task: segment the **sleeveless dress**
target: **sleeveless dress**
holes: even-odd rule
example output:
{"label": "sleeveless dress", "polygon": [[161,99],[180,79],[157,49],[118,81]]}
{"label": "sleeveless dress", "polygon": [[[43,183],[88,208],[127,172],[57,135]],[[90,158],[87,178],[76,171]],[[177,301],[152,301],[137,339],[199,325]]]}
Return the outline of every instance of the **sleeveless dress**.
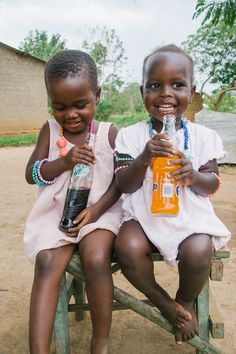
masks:
{"label": "sleeveless dress", "polygon": [[[152,169],[148,167],[142,186],[138,190],[133,193],[123,195],[123,221],[134,219],[139,222],[149,240],[156,246],[163,257],[168,264],[175,266],[178,253],[178,248],[181,242],[192,234],[196,233],[200,234],[202,233],[212,235],[213,246],[217,250],[225,246],[231,236],[230,232],[214,213],[213,207],[208,197],[203,197],[191,190],[190,187],[180,185],[179,192],[179,214],[175,217],[161,217],[153,216],[150,211],[152,192]],[[193,168],[197,170],[210,160],[222,158],[225,154],[221,138],[215,131],[195,123],[188,122],[189,147],[192,157]],[[127,154],[135,158],[143,151],[146,144],[150,139],[148,121],[143,121],[122,129],[118,132],[115,149],[118,153]],[[184,134],[183,129],[177,130],[178,138],[178,150],[184,151]]]}
{"label": "sleeveless dress", "polygon": [[[77,237],[69,237],[59,230],[58,226],[62,216],[66,195],[71,174],[71,171],[66,171],[59,176],[54,184],[39,189],[39,186],[35,202],[26,222],[24,236],[25,255],[33,263],[37,254],[42,250],[56,248],[71,243],[77,243],[86,235],[96,229],[104,229],[109,230],[116,235],[118,232],[121,221],[121,200],[119,200],[110,208],[95,222],[82,227]],[[94,172],[92,184],[87,205],[89,206],[97,202],[102,195],[106,192],[112,182],[114,169],[113,154],[113,150],[109,143],[108,134],[111,123],[104,122],[100,122],[97,133],[95,137],[94,150],[96,161],[94,165]],[[50,143],[48,160],[52,161],[59,157],[59,150],[56,144],[59,134],[60,126],[55,119],[49,120],[50,136]],[[66,143],[70,150],[74,145],[68,142]]]}

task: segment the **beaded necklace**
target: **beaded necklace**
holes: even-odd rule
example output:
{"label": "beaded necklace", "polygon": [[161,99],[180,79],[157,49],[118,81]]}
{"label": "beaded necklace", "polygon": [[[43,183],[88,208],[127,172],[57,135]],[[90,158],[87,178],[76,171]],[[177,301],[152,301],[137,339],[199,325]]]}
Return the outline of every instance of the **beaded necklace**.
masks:
{"label": "beaded necklace", "polygon": [[[58,140],[57,138],[56,144],[60,150],[60,154],[59,152],[60,157],[63,157],[67,155],[68,151],[67,147],[66,149],[67,143],[68,143],[63,134],[63,128],[64,127],[60,126],[59,135]],[[89,125],[88,133],[86,137],[85,141],[88,145],[90,143],[91,137],[93,130],[93,121],[91,121]]]}
{"label": "beaded necklace", "polygon": [[[187,120],[185,118],[181,118],[181,128],[183,129],[184,135],[184,152],[187,158],[191,159],[192,157],[192,156],[189,150],[189,136],[187,124],[188,124]],[[147,120],[147,122],[149,126],[149,134],[150,138],[153,138],[154,134],[155,136],[154,129],[153,119],[151,118]]]}

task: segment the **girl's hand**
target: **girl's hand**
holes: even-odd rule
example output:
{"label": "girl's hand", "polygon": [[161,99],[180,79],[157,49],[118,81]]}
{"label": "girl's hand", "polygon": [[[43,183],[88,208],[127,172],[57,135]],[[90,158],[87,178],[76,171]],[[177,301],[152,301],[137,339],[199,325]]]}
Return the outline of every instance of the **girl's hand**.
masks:
{"label": "girl's hand", "polygon": [[63,159],[64,159],[68,169],[72,169],[77,163],[89,165],[94,163],[95,161],[95,157],[91,147],[88,145],[86,144],[82,146],[74,146],[67,154]]}
{"label": "girl's hand", "polygon": [[169,137],[165,134],[161,133],[156,133],[154,137],[150,140],[147,143],[144,149],[144,150],[140,156],[141,159],[144,164],[149,165],[151,161],[152,158],[157,157],[169,157],[174,153],[172,144]]}
{"label": "girl's hand", "polygon": [[72,228],[68,229],[66,234],[71,237],[75,237],[77,236],[80,229],[84,226],[91,223],[96,222],[100,215],[99,215],[98,210],[94,205],[91,206],[86,208],[75,218],[73,222],[76,226]]}
{"label": "girl's hand", "polygon": [[194,170],[191,161],[185,156],[183,152],[179,151],[176,151],[176,154],[181,158],[171,160],[169,165],[176,166],[177,164],[178,168],[176,170],[170,173],[170,176],[174,178],[175,181],[178,181],[184,185],[188,186],[193,185],[196,181],[197,175],[197,171]]}

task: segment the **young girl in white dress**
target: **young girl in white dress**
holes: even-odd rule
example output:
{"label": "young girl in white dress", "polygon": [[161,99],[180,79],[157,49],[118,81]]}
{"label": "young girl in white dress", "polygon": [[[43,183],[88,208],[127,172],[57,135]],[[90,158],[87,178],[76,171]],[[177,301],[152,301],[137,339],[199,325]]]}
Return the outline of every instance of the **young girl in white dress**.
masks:
{"label": "young girl in white dress", "polygon": [[[218,189],[220,182],[217,164],[217,160],[223,157],[224,153],[221,139],[216,132],[205,127],[190,122],[184,119],[183,115],[191,99],[195,89],[193,82],[193,63],[191,58],[179,48],[173,45],[168,45],[157,50],[145,58],[143,66],[143,79],[141,91],[145,107],[151,118],[120,130],[116,140],[116,179],[118,187],[125,194],[123,204],[123,223],[115,243],[115,250],[124,274],[130,282],[154,304],[158,307],[165,317],[174,325],[175,337],[177,343],[191,339],[197,332],[197,322],[194,308],[194,302],[201,290],[209,274],[212,252],[224,246],[230,240],[230,233],[214,213],[209,197],[213,193]],[[152,191],[152,169],[151,162],[154,157],[171,157],[175,152],[167,135],[161,133],[164,115],[174,115],[176,119],[176,127],[178,138],[178,158],[170,163],[181,167],[171,173],[173,179],[180,182],[179,195],[179,214],[175,217],[157,217],[152,215],[150,211]],[[155,281],[151,253],[157,249],[163,256],[166,262],[171,265],[178,264],[179,276],[179,287],[177,291],[175,300],[171,299],[167,292]],[[153,129],[156,134],[152,137]]]}
{"label": "young girl in white dress", "polygon": [[[95,109],[100,97],[100,88],[98,87],[96,66],[92,58],[86,53],[76,50],[60,51],[48,61],[45,70],[45,81],[48,94],[51,102],[54,118],[45,123],[40,131],[37,143],[26,167],[26,179],[28,183],[39,185],[37,197],[26,224],[24,240],[26,254],[30,261],[35,262],[35,276],[31,295],[30,316],[30,353],[49,353],[55,315],[59,293],[60,281],[72,254],[78,244],[78,250],[82,264],[86,281],[86,289],[89,302],[93,328],[91,344],[91,353],[104,354],[108,353],[108,340],[111,323],[113,295],[113,286],[110,262],[113,249],[114,239],[121,221],[121,205],[119,200],[120,194],[113,180],[113,150],[117,130],[112,124],[94,121]],[[74,220],[75,226],[64,233],[58,228],[62,215],[67,191],[72,169],[77,163],[89,165],[93,164],[93,180],[86,209],[81,212]],[[85,142],[88,131],[95,137],[93,149]]]}

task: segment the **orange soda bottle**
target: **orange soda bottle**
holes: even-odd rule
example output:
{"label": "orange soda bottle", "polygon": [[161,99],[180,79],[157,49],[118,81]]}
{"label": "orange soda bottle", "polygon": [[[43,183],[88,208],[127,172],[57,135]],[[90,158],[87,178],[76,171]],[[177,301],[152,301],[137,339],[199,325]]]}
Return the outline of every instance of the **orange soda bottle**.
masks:
{"label": "orange soda bottle", "polygon": [[[151,213],[156,216],[177,216],[179,209],[179,183],[168,177],[169,174],[180,167],[176,165],[172,166],[168,165],[169,161],[174,159],[179,158],[178,155],[175,155],[171,157],[156,157],[153,161],[153,189],[152,194]],[[177,148],[178,139],[177,138],[177,133],[175,127],[175,116],[170,115],[166,115],[163,119],[163,128],[161,132],[169,136],[174,148]]]}

